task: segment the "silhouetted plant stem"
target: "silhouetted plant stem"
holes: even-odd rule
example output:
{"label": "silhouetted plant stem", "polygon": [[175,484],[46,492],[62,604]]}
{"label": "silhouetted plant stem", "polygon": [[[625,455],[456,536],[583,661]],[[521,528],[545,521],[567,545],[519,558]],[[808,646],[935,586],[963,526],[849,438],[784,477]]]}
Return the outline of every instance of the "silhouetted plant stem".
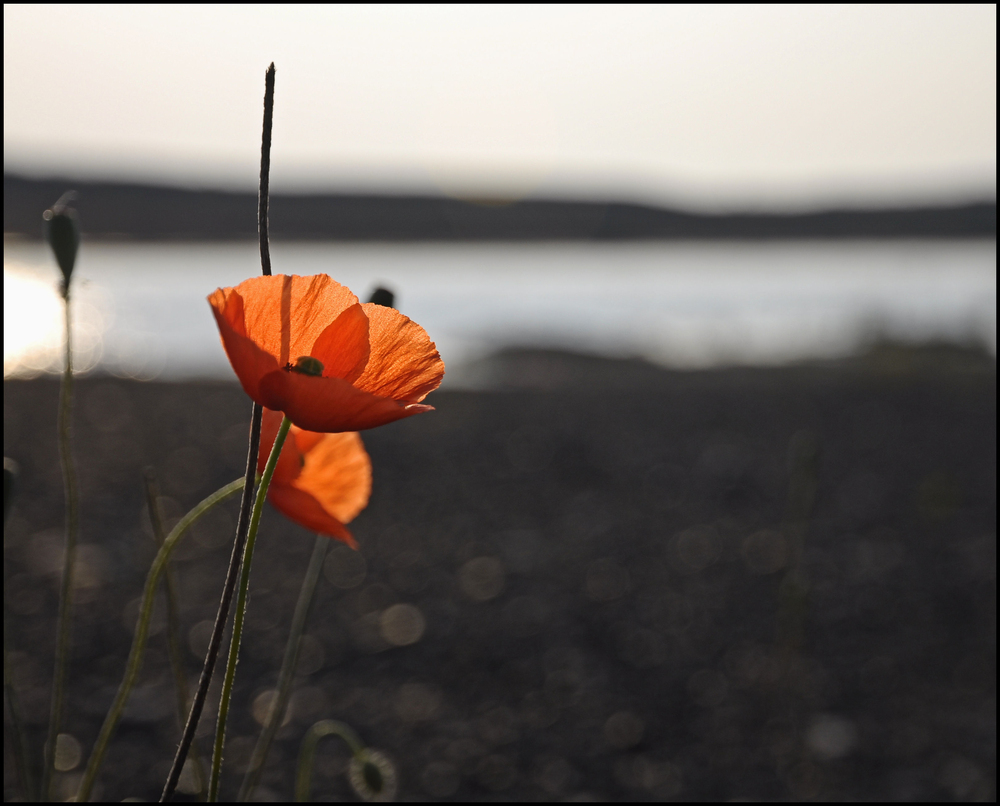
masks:
{"label": "silhouetted plant stem", "polygon": [[[173,569],[168,560],[164,569],[164,582],[167,610],[167,638],[169,659],[176,686],[179,727],[183,730],[188,708],[188,685],[183,663],[177,602],[176,586],[173,574]],[[152,468],[147,468],[144,474],[146,500],[154,539],[159,550],[166,540],[161,509],[159,502],[159,488]],[[204,793],[206,781],[205,772],[196,743],[192,743],[191,754],[197,794]]]}
{"label": "silhouetted plant stem", "polygon": [[289,701],[301,647],[301,640],[310,611],[330,541],[328,537],[317,535],[295,609],[280,671],[275,695],[259,738],[250,761],[246,775],[237,798],[241,802],[249,800],[257,785],[264,768],[269,749],[277,732],[283,723]]}
{"label": "silhouetted plant stem", "polygon": [[258,221],[259,242],[261,258],[262,274],[266,276],[271,275],[271,264],[269,252],[268,223],[269,193],[269,178],[275,75],[275,67],[272,61],[265,75],[265,88],[259,192]]}
{"label": "silhouetted plant stem", "polygon": [[160,798],[161,803],[167,801],[175,790],[185,761],[190,750],[212,678],[232,600],[249,525],[253,483],[255,477],[263,408],[256,402],[253,406],[247,470],[243,483],[243,493],[236,537],[220,604],[199,682],[173,763]]}
{"label": "silhouetted plant stem", "polygon": [[255,543],[266,494],[291,423],[287,417],[283,417],[258,488],[242,562],[239,590],[234,616],[229,655],[220,700],[208,796],[209,802],[216,802],[220,783],[222,756],[224,746],[226,722],[231,698],[247,603],[249,580]]}
{"label": "silhouetted plant stem", "polygon": [[[236,536],[219,609],[199,683],[175,758],[160,798],[163,803],[171,797],[176,787],[196,730],[212,678],[231,604],[250,521],[253,483],[256,473],[263,409],[255,402],[252,409],[247,467]],[[263,275],[271,275],[267,222],[270,153],[275,69],[272,62],[265,75],[264,122],[263,126],[258,217],[260,249]]]}
{"label": "silhouetted plant stem", "polygon": [[56,743],[61,727],[70,640],[73,586],[78,528],[78,491],[76,474],[71,455],[70,432],[72,413],[72,386],[73,382],[71,312],[69,283],[67,278],[63,286],[65,321],[65,365],[60,392],[58,423],[59,451],[66,501],[66,534],[63,570],[60,588],[54,673],[49,722],[39,796],[44,802],[49,799]]}
{"label": "silhouetted plant stem", "polygon": [[295,802],[308,802],[310,798],[311,781],[316,751],[319,740],[329,735],[335,735],[341,738],[348,746],[352,754],[356,758],[363,754],[365,747],[353,729],[345,723],[334,720],[322,720],[311,727],[302,741],[296,778]]}
{"label": "silhouetted plant stem", "polygon": [[84,773],[77,796],[77,802],[86,802],[89,798],[109,742],[119,722],[131,691],[140,672],[159,580],[166,569],[169,558],[185,533],[196,521],[212,508],[244,488],[245,479],[237,479],[203,500],[180,520],[165,539],[152,564],[145,583],[142,602],[124,677],[115,698],[102,726]]}

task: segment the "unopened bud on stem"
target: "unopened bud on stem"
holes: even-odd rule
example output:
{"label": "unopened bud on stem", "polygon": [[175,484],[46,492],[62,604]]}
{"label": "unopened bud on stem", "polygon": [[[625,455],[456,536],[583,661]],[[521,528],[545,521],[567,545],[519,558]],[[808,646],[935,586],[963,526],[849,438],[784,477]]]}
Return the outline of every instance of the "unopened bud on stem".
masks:
{"label": "unopened bud on stem", "polygon": [[68,297],[70,282],[80,242],[80,234],[76,211],[66,206],[66,203],[76,196],[71,190],[62,196],[57,203],[43,213],[43,218],[46,223],[45,232],[47,241],[52,249],[63,276],[63,296]]}

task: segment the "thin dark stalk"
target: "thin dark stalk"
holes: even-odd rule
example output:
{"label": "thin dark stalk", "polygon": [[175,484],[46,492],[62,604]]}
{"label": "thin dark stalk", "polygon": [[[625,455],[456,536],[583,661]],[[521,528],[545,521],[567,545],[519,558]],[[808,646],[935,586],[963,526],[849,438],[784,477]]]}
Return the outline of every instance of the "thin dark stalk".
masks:
{"label": "thin dark stalk", "polygon": [[265,75],[265,90],[262,138],[259,194],[258,225],[262,272],[266,276],[271,276],[271,263],[269,251],[268,218],[269,196],[269,177],[275,74],[275,67],[272,61]]}
{"label": "thin dark stalk", "polygon": [[[236,536],[219,609],[199,683],[174,761],[160,798],[161,803],[169,800],[175,790],[202,712],[213,675],[238,578],[248,532],[254,499],[253,491],[259,450],[262,407],[254,402],[252,410],[247,466]],[[270,152],[275,70],[272,62],[265,76],[264,122],[262,140],[260,187],[258,217],[262,274],[271,275],[267,225]]]}
{"label": "thin dark stalk", "polygon": [[[176,585],[172,568],[168,560],[164,569],[164,581],[167,609],[167,636],[169,660],[174,678],[177,695],[177,707],[179,726],[183,729],[186,719],[189,697],[187,676],[184,670],[183,655],[180,638],[180,624],[178,611]],[[154,539],[159,550],[163,547],[166,536],[161,508],[159,502],[159,488],[153,469],[148,467],[144,475],[147,504]],[[205,791],[206,778],[203,764],[195,742],[190,749],[198,795]]]}
{"label": "thin dark stalk", "polygon": [[229,655],[220,699],[208,796],[209,802],[215,802],[218,797],[221,775],[222,756],[224,747],[226,723],[234,684],[237,663],[249,593],[249,581],[254,548],[266,494],[283,445],[291,425],[286,415],[282,420],[258,487],[241,567],[241,574],[234,616]]}
{"label": "thin dark stalk", "polygon": [[64,701],[71,631],[73,585],[79,513],[77,480],[71,454],[70,435],[72,412],[72,385],[73,381],[70,295],[68,279],[63,286],[65,317],[65,366],[60,393],[58,421],[59,449],[66,500],[66,536],[63,572],[60,591],[53,686],[47,739],[45,745],[42,774],[39,795],[42,802],[49,799],[56,743],[60,731]]}
{"label": "thin dark stalk", "polygon": [[292,619],[289,636],[279,674],[276,693],[236,801],[243,802],[249,800],[261,777],[269,749],[284,720],[292,689],[292,684],[297,666],[301,647],[301,640],[314,598],[330,539],[322,535],[317,535]]}
{"label": "thin dark stalk", "polygon": [[262,407],[255,403],[252,412],[248,458],[236,536],[217,616],[199,682],[172,766],[159,802],[166,802],[172,795],[176,787],[187,756],[193,742],[195,732],[203,710],[214,671],[237,581],[250,521],[253,500],[253,492],[260,438],[260,429],[262,418]]}

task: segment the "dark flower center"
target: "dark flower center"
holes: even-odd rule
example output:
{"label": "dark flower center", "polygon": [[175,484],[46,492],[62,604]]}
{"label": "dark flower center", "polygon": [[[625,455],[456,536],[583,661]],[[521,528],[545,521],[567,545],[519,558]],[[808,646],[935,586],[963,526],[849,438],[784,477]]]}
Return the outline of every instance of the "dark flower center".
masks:
{"label": "dark flower center", "polygon": [[290,364],[286,364],[286,370],[317,377],[321,376],[323,371],[323,365],[318,359],[308,356],[302,356],[297,359],[294,365]]}

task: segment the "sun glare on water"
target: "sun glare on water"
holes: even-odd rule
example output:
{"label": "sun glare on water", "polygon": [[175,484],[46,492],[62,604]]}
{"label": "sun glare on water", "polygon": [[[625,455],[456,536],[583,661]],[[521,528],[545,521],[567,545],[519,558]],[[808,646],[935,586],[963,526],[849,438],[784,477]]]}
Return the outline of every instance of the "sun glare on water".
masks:
{"label": "sun glare on water", "polygon": [[[46,372],[60,372],[63,360],[64,318],[63,307],[56,278],[44,276],[30,268],[4,262],[4,378],[19,377],[33,377]],[[83,301],[83,305],[74,303],[74,371],[85,371],[93,367],[100,357],[101,349],[102,317],[93,305]]]}

